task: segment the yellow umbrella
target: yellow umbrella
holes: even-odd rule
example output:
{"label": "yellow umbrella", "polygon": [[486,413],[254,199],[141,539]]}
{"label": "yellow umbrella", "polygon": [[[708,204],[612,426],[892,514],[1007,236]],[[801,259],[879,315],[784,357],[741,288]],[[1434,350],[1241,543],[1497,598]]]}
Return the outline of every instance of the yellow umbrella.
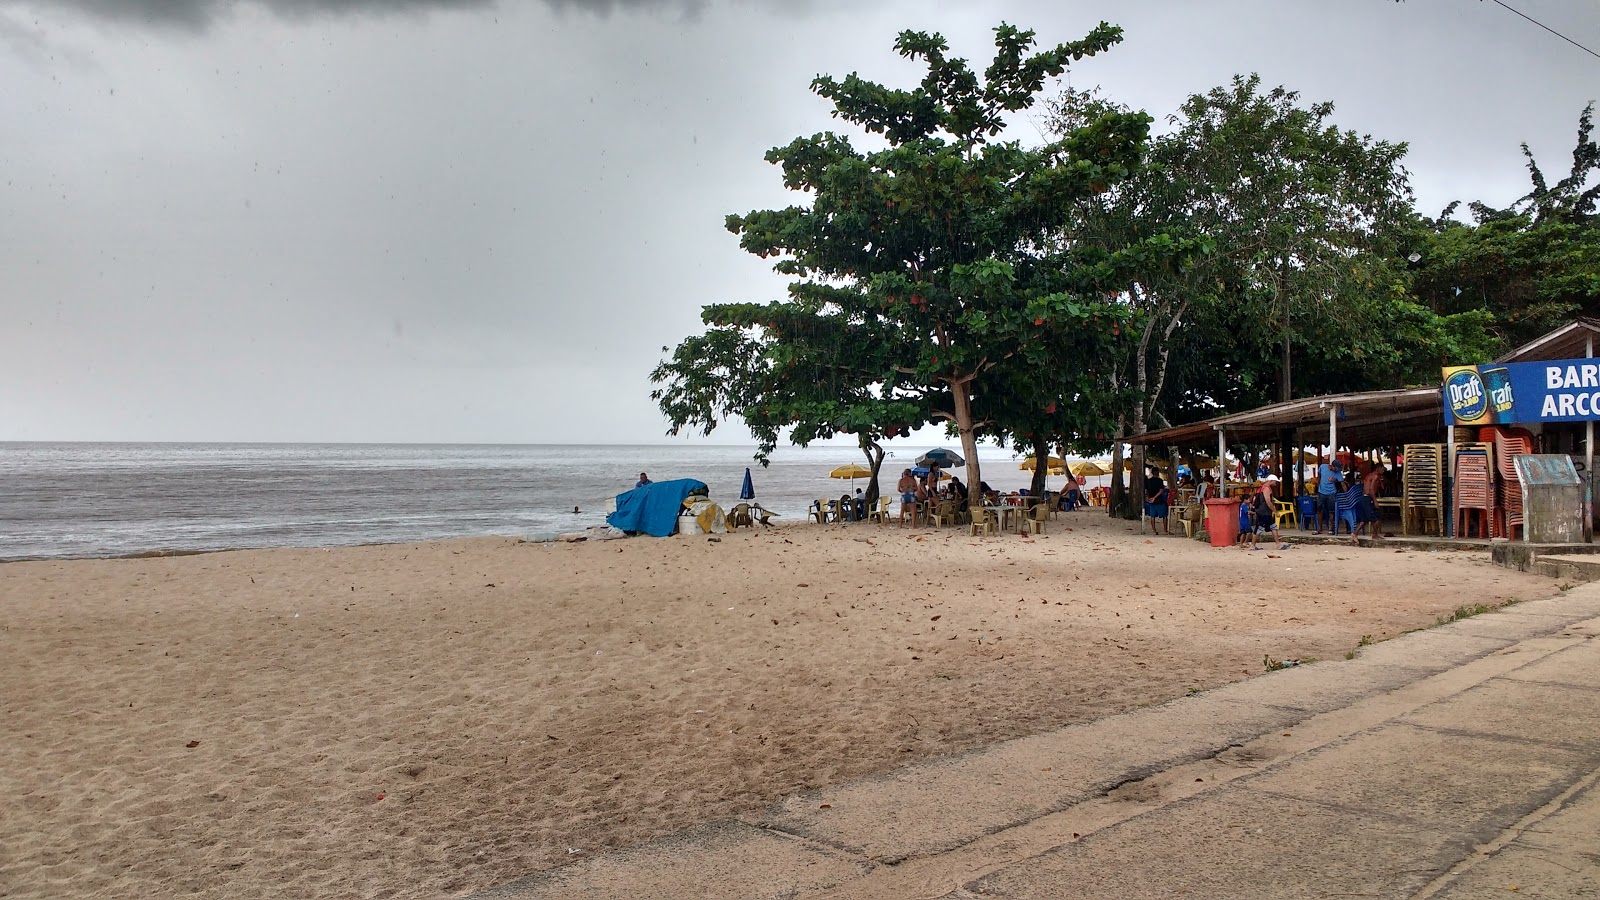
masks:
{"label": "yellow umbrella", "polygon": [[836,479],[853,479],[871,477],[871,470],[858,464],[848,464],[836,468],[830,472],[828,477]]}
{"label": "yellow umbrella", "polygon": [[[1170,462],[1162,459],[1147,458],[1145,462],[1145,466],[1152,466],[1160,470],[1164,471],[1170,467]],[[1134,462],[1130,459],[1125,459],[1123,465],[1125,471],[1132,471],[1134,467]]]}
{"label": "yellow umbrella", "polygon": [[[1062,474],[1065,470],[1066,465],[1065,461],[1054,456],[1048,456],[1048,465],[1049,469],[1052,474]],[[1037,468],[1038,457],[1030,456],[1023,460],[1018,466],[1019,470],[1028,471],[1033,471]]]}
{"label": "yellow umbrella", "polygon": [[1098,463],[1090,461],[1085,461],[1071,464],[1070,469],[1071,474],[1077,477],[1093,477],[1102,476],[1110,474],[1109,470],[1101,467]]}

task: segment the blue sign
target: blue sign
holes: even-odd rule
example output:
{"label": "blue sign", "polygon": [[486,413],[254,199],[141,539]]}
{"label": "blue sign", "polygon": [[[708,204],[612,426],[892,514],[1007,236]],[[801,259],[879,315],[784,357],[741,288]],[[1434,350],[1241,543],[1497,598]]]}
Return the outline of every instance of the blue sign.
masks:
{"label": "blue sign", "polygon": [[1600,421],[1600,359],[1580,359],[1484,366],[1447,367],[1443,371],[1442,394],[1445,424],[1449,426],[1529,424],[1552,422]]}

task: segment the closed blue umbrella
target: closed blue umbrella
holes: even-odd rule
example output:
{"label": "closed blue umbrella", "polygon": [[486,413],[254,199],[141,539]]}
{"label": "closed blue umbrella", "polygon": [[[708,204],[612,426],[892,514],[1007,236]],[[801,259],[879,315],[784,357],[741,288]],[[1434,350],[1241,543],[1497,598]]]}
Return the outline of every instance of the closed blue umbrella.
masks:
{"label": "closed blue umbrella", "polygon": [[739,497],[740,500],[751,500],[755,499],[751,470],[748,466],[745,472],[742,486]]}

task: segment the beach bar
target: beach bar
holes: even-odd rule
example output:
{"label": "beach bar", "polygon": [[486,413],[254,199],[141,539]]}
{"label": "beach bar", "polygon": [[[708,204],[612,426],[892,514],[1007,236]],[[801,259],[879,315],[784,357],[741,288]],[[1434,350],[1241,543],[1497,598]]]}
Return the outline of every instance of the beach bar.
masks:
{"label": "beach bar", "polygon": [[[1315,460],[1351,459],[1363,453],[1374,460],[1386,457],[1405,472],[1396,495],[1377,498],[1378,507],[1399,513],[1403,532],[1455,537],[1530,539],[1527,515],[1538,515],[1540,534],[1580,534],[1586,543],[1594,538],[1594,422],[1600,418],[1600,359],[1594,358],[1600,320],[1576,320],[1486,364],[1443,366],[1440,386],[1349,393],[1294,400],[1151,432],[1130,439],[1131,444],[1215,453],[1224,460],[1231,445],[1271,446],[1284,484],[1297,483],[1296,494],[1306,491],[1300,448],[1316,447]],[[1542,456],[1537,465],[1518,464],[1522,456]],[[1226,492],[1227,469],[1219,467],[1221,486]]]}

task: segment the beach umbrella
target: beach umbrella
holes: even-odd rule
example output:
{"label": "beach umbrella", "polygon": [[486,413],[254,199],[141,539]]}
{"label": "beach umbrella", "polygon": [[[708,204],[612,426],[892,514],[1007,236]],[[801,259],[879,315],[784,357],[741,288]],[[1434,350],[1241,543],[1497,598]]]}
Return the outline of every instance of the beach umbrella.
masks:
{"label": "beach umbrella", "polygon": [[751,470],[748,466],[745,471],[742,485],[739,497],[740,500],[751,500],[755,499]]}
{"label": "beach umbrella", "polygon": [[[1164,459],[1152,458],[1148,458],[1144,461],[1146,466],[1152,466],[1163,472],[1170,468],[1170,462]],[[1135,465],[1131,459],[1125,459],[1123,463],[1123,467],[1125,471],[1132,471]]]}
{"label": "beach umbrella", "polygon": [[942,468],[965,467],[965,461],[959,454],[947,449],[940,448],[926,452],[915,461],[917,465],[929,468]]}
{"label": "beach umbrella", "polygon": [[849,464],[835,468],[830,472],[828,477],[836,479],[853,479],[871,477],[871,470],[858,464]]}
{"label": "beach umbrella", "polygon": [[[1066,469],[1066,461],[1054,456],[1048,456],[1048,467],[1051,474],[1063,474]],[[1030,455],[1019,464],[1018,469],[1024,471],[1033,471],[1037,468],[1038,458]]]}
{"label": "beach umbrella", "polygon": [[[1302,449],[1294,452],[1290,456],[1290,460],[1291,464],[1307,465],[1316,463],[1317,459],[1316,455],[1307,451]],[[1269,461],[1276,466],[1276,456],[1269,457]]]}
{"label": "beach umbrella", "polygon": [[1069,468],[1071,474],[1077,477],[1094,477],[1107,475],[1111,472],[1095,461],[1085,461],[1071,464]]}

